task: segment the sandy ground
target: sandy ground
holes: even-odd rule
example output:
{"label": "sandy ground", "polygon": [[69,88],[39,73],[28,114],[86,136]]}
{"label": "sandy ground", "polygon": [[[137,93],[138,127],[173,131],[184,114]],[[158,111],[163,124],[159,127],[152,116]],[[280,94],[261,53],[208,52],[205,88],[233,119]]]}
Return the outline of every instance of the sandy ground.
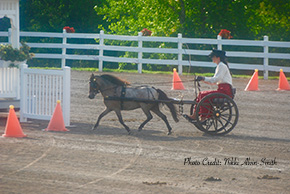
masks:
{"label": "sandy ground", "polygon": [[[91,72],[80,72],[72,71],[71,108],[71,125],[68,132],[45,132],[41,130],[48,126],[48,121],[30,120],[26,123],[21,123],[23,131],[29,137],[25,138],[0,138],[0,193],[41,193],[45,194],[58,193],[223,193],[289,193],[290,179],[290,91],[275,91],[278,86],[278,81],[259,80],[260,91],[244,92],[248,79],[234,79],[234,84],[238,91],[235,100],[239,108],[240,116],[238,124],[232,132],[225,136],[218,137],[206,135],[182,118],[178,124],[174,122],[167,108],[162,108],[162,112],[166,114],[173,129],[173,135],[166,135],[167,129],[162,120],[156,116],[145,126],[143,131],[137,132],[138,127],[145,117],[141,109],[122,113],[124,120],[134,133],[129,135],[119,122],[115,114],[111,113],[102,120],[99,128],[94,131],[90,130],[97,117],[105,108],[100,94],[93,100],[88,99],[88,79]],[[193,82],[186,82],[193,78],[189,76],[181,76],[186,90],[182,91],[171,90],[172,75],[129,74],[125,73],[119,74],[113,74],[125,79],[136,85],[152,85],[163,90],[171,97],[178,98],[182,95],[186,99],[194,99]],[[1,112],[0,123],[0,134],[4,133],[7,114]],[[203,84],[202,90],[214,89],[214,87]],[[184,110],[189,112],[189,107],[185,105]]]}

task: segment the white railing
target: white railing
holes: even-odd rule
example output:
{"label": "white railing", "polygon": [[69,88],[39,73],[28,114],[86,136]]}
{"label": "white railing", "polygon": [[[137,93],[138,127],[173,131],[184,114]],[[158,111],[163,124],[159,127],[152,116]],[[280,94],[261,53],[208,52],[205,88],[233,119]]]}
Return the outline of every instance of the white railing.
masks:
{"label": "white railing", "polygon": [[19,100],[20,98],[20,82],[19,69],[17,68],[2,67],[1,69],[0,67],[0,98],[12,98],[16,100]]}
{"label": "white railing", "polygon": [[[103,67],[103,62],[113,62],[134,63],[138,64],[138,72],[142,74],[142,64],[173,65],[177,65],[179,74],[182,74],[183,66],[214,67],[215,65],[208,60],[206,61],[193,61],[185,60],[184,57],[189,55],[196,56],[207,56],[211,50],[184,49],[184,44],[201,45],[208,45],[220,49],[224,46],[235,46],[235,48],[243,48],[243,51],[235,50],[226,51],[230,62],[232,58],[253,58],[262,60],[261,64],[232,63],[231,61],[229,65],[231,69],[246,70],[252,70],[257,69],[264,72],[264,79],[268,79],[268,71],[274,71],[279,72],[281,68],[286,72],[290,72],[290,67],[283,66],[283,64],[275,65],[269,65],[269,59],[277,59],[290,60],[290,53],[273,53],[269,52],[270,47],[290,49],[290,42],[269,41],[266,35],[262,41],[248,40],[223,39],[219,36],[215,39],[185,38],[184,39],[180,33],[177,37],[160,37],[142,36],[142,32],[135,36],[112,35],[106,34],[102,31],[98,34],[76,33],[66,33],[65,31],[62,33],[30,32],[21,32],[20,37],[46,37],[62,39],[62,43],[26,43],[32,48],[57,48],[62,50],[62,53],[35,53],[35,58],[60,59],[63,67],[64,67],[67,59],[72,60],[94,60],[99,62],[98,67],[102,73]],[[144,47],[144,42],[160,42],[177,44],[175,48],[152,48]],[[143,54],[150,53],[173,54],[178,57],[166,60],[162,59],[156,59],[144,58]],[[138,53],[138,57],[134,58],[115,56],[106,56],[104,51],[117,51]],[[105,45],[105,40],[131,41],[135,41],[137,46],[134,47],[114,45]],[[85,55],[67,54],[67,49],[95,50],[99,52],[97,55]],[[68,39],[95,39],[99,41],[94,44],[76,44],[68,43]],[[259,47],[262,52],[257,52],[247,51],[246,47]],[[9,34],[4,32],[0,32],[0,36],[8,36]]]}
{"label": "white railing", "polygon": [[50,120],[58,100],[61,100],[61,102],[64,120],[66,126],[70,125],[70,67],[65,67],[60,70],[54,70],[32,69],[28,68],[27,65],[22,65],[20,72],[21,74],[21,88],[20,111],[20,121],[25,122],[28,118],[46,120]]}

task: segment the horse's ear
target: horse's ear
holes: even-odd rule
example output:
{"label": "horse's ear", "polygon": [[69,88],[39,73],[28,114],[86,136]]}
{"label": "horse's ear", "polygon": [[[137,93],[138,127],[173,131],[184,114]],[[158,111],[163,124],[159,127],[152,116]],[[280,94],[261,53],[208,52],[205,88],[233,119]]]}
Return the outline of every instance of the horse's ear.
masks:
{"label": "horse's ear", "polygon": [[94,75],[92,72],[90,79],[91,80],[93,80],[95,76]]}

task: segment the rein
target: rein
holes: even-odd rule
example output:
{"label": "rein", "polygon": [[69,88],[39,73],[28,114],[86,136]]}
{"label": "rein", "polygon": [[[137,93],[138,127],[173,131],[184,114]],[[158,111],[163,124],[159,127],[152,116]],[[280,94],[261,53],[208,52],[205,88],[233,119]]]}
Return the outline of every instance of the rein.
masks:
{"label": "rein", "polygon": [[[198,93],[199,91],[200,93],[200,86],[201,88],[199,81],[196,80],[196,76],[194,72],[194,79],[187,80],[185,81],[181,81],[184,82],[194,82],[195,93],[195,97],[197,97]],[[146,83],[142,83],[142,84],[146,84],[145,85],[141,85],[143,86],[142,87],[149,87],[150,86],[146,86],[146,85],[163,84],[172,84],[172,82],[150,82]],[[115,89],[120,86],[116,85],[111,87],[110,87],[106,89],[101,89],[100,87],[98,91],[103,92],[108,90]],[[96,81],[89,81],[90,86],[95,89],[97,88],[97,84]],[[137,85],[140,83],[134,82],[136,83],[132,83],[132,84]],[[141,87],[139,86],[136,87]],[[120,87],[122,87],[121,85]]]}

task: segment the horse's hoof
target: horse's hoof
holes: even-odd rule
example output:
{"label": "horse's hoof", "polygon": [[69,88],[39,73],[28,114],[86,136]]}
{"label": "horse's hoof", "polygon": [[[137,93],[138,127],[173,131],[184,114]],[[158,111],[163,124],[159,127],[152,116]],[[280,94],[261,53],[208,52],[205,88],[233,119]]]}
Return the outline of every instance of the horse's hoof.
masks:
{"label": "horse's hoof", "polygon": [[138,132],[142,131],[142,128],[140,128],[139,127]]}
{"label": "horse's hoof", "polygon": [[97,127],[92,127],[91,129],[93,132],[96,128]]}
{"label": "horse's hoof", "polygon": [[171,135],[173,133],[171,131],[167,133],[167,135]]}
{"label": "horse's hoof", "polygon": [[132,135],[132,131],[128,131],[128,135]]}

